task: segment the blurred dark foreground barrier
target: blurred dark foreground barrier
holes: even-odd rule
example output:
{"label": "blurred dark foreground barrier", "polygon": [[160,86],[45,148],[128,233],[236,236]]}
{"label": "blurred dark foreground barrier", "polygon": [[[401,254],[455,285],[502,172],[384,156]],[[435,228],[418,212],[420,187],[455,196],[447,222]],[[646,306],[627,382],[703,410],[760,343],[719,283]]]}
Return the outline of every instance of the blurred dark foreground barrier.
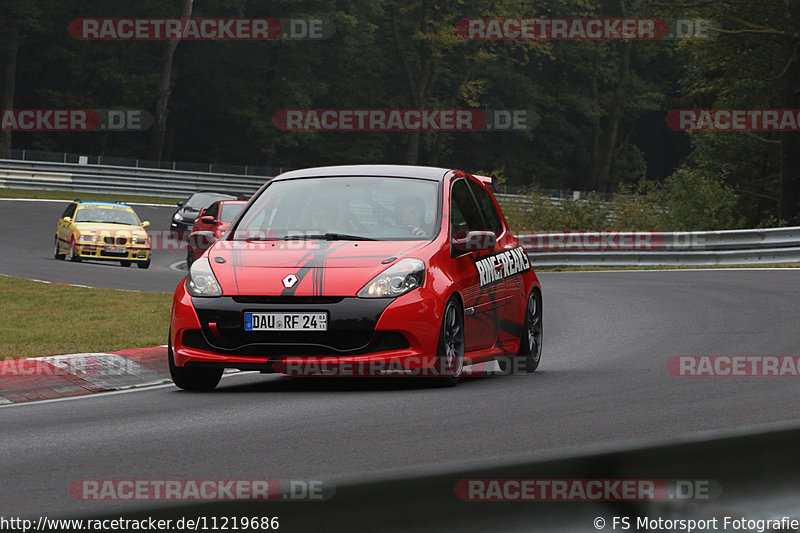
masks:
{"label": "blurred dark foreground barrier", "polygon": [[[323,501],[213,502],[189,504],[151,504],[126,512],[109,513],[105,518],[149,518],[204,517],[210,527],[212,517],[230,517],[279,517],[279,531],[382,531],[551,531],[555,532],[632,531],[797,531],[789,526],[800,517],[800,460],[797,453],[800,427],[771,429],[757,432],[745,431],[718,436],[702,435],[682,441],[640,448],[620,449],[582,455],[505,462],[491,465],[468,462],[458,469],[432,468],[397,469],[379,477],[356,476],[323,481],[328,495]],[[519,500],[518,482],[498,485],[496,480],[527,480],[530,486],[543,487],[571,481],[572,488],[604,485],[611,488],[602,501],[500,501],[464,501],[469,486],[476,497],[504,496],[496,487],[505,486],[505,495]],[[656,500],[627,499],[614,480],[653,480],[679,490],[659,493]],[[263,463],[253,465],[253,472],[270,472],[269,463],[281,460],[266,453]],[[783,520],[779,527],[766,519]],[[257,531],[266,529],[241,528],[237,530]],[[420,449],[422,461],[426,450]]]}

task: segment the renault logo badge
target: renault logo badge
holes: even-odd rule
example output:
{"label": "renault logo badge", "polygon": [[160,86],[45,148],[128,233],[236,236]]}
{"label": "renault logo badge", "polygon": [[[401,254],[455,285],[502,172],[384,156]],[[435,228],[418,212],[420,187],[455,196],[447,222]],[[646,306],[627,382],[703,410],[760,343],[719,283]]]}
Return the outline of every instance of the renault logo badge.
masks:
{"label": "renault logo badge", "polygon": [[283,279],[283,284],[286,288],[290,288],[295,285],[298,280],[297,276],[296,276],[292,274],[290,275],[289,275]]}

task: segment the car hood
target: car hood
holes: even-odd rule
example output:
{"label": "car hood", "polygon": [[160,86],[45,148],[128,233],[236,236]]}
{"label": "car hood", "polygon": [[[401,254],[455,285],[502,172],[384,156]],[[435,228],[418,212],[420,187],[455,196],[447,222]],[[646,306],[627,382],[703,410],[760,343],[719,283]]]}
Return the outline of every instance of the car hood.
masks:
{"label": "car hood", "polygon": [[[207,254],[216,277],[225,295],[232,296],[353,296],[374,277],[397,261],[381,263],[391,258],[419,257],[418,253],[431,242],[415,241],[316,241],[268,241],[254,242],[232,241],[218,241]],[[290,287],[285,287],[284,280],[293,274],[298,280]]]}
{"label": "car hood", "polygon": [[89,222],[80,222],[73,225],[79,231],[83,233],[90,232],[101,234],[113,235],[124,234],[145,236],[146,232],[141,226],[122,224],[112,224]]}

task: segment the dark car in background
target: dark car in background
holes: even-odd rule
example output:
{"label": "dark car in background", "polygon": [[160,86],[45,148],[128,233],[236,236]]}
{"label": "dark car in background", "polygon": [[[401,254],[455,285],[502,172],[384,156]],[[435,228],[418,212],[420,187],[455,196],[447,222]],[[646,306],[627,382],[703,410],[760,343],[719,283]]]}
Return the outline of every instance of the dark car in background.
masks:
{"label": "dark car in background", "polygon": [[188,235],[201,210],[206,208],[216,201],[225,200],[236,200],[241,199],[235,195],[224,193],[209,191],[199,191],[194,193],[185,201],[181,201],[177,202],[178,208],[172,217],[170,225],[171,230],[177,234],[178,238],[184,238]]}
{"label": "dark car in background", "polygon": [[[205,248],[201,249],[196,246],[196,240],[192,237],[199,232],[210,232],[213,236],[214,240],[219,240],[225,233],[232,222],[247,202],[243,200],[223,200],[212,203],[209,207],[202,210],[195,221],[188,239],[187,248],[187,268],[204,252]],[[202,238],[201,234],[198,238]]]}

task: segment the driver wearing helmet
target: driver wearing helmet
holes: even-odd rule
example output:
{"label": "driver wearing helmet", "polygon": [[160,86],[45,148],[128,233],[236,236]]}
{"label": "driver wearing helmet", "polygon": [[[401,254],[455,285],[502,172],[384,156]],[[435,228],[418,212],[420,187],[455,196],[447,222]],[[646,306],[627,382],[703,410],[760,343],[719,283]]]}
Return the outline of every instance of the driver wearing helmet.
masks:
{"label": "driver wearing helmet", "polygon": [[408,229],[413,235],[420,237],[428,237],[428,232],[424,227],[426,226],[425,221],[425,209],[423,201],[419,196],[413,195],[405,195],[398,198],[395,202],[395,213],[398,226]]}

